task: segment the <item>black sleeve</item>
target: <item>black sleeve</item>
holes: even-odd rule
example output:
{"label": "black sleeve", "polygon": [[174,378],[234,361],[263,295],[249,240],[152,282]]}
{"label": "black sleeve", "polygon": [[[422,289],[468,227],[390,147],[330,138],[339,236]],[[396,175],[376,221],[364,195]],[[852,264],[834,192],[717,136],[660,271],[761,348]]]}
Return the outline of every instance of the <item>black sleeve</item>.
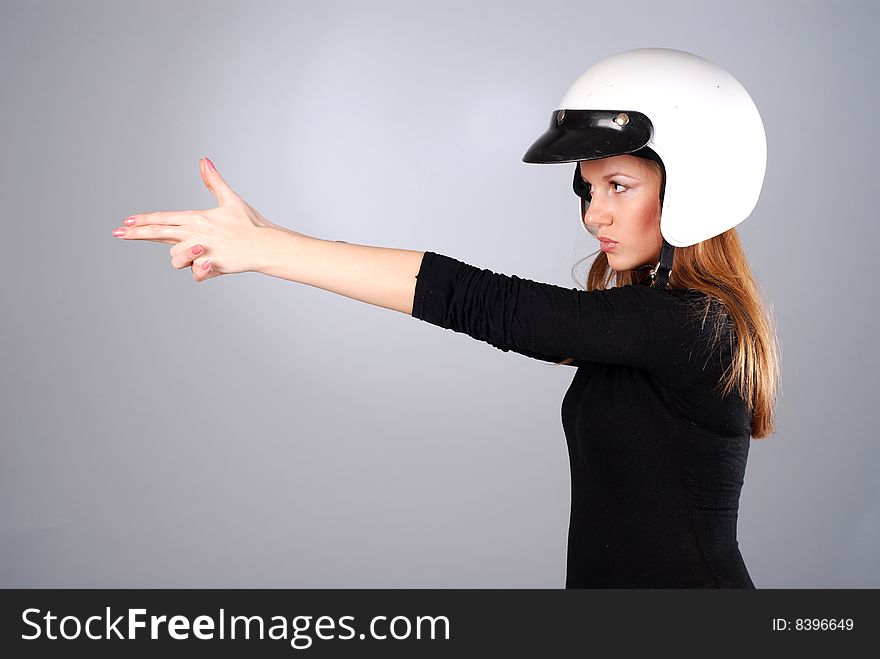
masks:
{"label": "black sleeve", "polygon": [[572,356],[575,360],[631,365],[669,376],[684,373],[699,337],[699,325],[691,322],[687,297],[641,284],[594,291],[565,288],[481,269],[437,253],[426,251],[417,276],[412,316],[429,323],[471,336],[502,350],[510,350],[545,361],[559,361]]}

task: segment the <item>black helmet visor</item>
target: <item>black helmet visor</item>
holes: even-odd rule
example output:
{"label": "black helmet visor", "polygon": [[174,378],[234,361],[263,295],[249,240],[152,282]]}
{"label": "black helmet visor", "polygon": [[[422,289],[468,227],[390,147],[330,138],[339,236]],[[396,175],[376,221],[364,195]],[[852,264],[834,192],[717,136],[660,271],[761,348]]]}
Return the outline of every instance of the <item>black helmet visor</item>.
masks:
{"label": "black helmet visor", "polygon": [[587,110],[569,110],[561,109],[553,112],[548,129],[529,147],[522,160],[528,163],[559,163],[595,159],[631,153],[647,145],[653,134],[653,126],[646,115],[633,111]]}

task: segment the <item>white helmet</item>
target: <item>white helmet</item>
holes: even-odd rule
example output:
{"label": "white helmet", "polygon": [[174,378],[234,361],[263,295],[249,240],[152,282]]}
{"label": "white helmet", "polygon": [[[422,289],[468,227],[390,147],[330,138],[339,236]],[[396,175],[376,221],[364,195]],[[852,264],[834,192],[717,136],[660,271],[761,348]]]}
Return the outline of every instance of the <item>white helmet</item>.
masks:
{"label": "white helmet", "polygon": [[766,169],[767,145],[763,124],[755,103],[742,85],[728,72],[698,55],[673,49],[645,48],[620,52],[593,65],[575,80],[552,115],[549,128],[531,145],[522,160],[529,163],[561,163],[628,154],[660,160],[666,172],[660,227],[671,266],[672,248],[692,245],[727,231],[748,217],[758,201]]}

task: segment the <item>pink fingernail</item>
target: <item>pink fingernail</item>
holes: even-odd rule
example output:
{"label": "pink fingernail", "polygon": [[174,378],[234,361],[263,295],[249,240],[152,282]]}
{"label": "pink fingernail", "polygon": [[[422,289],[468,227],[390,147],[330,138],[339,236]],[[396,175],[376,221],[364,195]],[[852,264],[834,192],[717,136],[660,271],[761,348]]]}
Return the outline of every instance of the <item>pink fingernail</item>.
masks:
{"label": "pink fingernail", "polygon": [[201,245],[195,245],[192,249],[193,254],[197,255],[201,253],[202,249]]}
{"label": "pink fingernail", "polygon": [[214,165],[210,159],[206,156],[205,157],[205,161],[206,159],[207,163],[211,170],[216,172],[217,171]]}
{"label": "pink fingernail", "polygon": [[116,237],[120,237],[124,235],[125,233],[125,229],[123,228],[119,228],[114,230],[113,229],[112,235]]}
{"label": "pink fingernail", "polygon": [[208,270],[210,268],[211,262],[212,261],[208,260],[203,263],[203,268],[204,270]]}

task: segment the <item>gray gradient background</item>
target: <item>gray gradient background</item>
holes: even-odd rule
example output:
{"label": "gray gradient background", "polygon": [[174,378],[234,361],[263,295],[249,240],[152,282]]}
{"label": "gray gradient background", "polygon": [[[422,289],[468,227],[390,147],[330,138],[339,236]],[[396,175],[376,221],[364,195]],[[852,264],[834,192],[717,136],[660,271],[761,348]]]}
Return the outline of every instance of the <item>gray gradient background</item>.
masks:
{"label": "gray gradient background", "polygon": [[726,67],[746,85],[762,112],[769,140],[768,171],[760,204],[740,229],[753,270],[773,307],[783,352],[783,390],[774,437],[752,443],[740,513],[738,541],[757,587],[880,587],[880,525],[875,266],[880,227],[877,217],[878,8],[870,2],[425,2],[4,2],[0,6],[2,245],[2,443],[0,447],[0,587],[563,587],[570,484],[559,406],[575,369],[544,364],[387,310],[292,282],[250,273],[195,283],[189,270],[174,270],[165,244],[121,241],[109,235],[128,213],[215,206],[199,175],[199,158],[208,154],[235,190],[274,222],[321,238],[443,253],[480,267],[574,288],[570,267],[595,248],[577,222],[570,167],[525,165],[520,159],[573,79],[596,60],[629,47],[660,46],[694,51]]}

